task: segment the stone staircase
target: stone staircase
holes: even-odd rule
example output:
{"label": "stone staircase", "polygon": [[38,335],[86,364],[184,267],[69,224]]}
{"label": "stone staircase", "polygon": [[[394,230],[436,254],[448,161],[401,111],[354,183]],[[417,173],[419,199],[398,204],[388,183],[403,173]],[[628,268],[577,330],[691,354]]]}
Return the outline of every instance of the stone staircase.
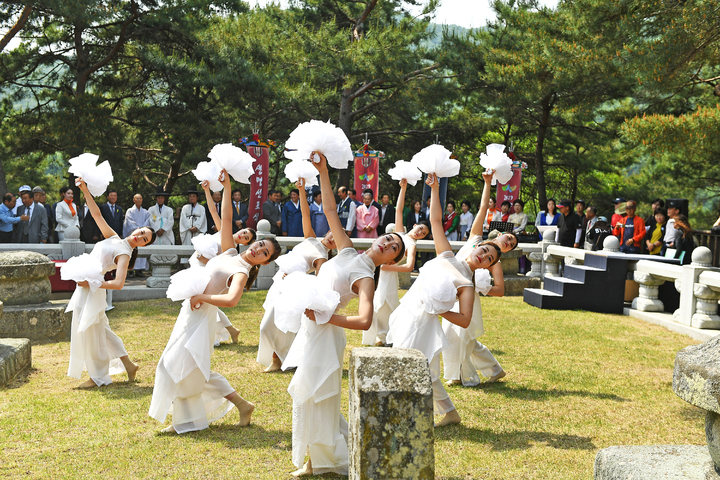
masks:
{"label": "stone staircase", "polygon": [[628,260],[619,256],[609,256],[589,252],[585,254],[584,265],[564,265],[564,277],[545,277],[543,288],[525,288],[523,296],[526,303],[544,309],[569,310],[584,310],[596,312],[622,314],[624,303],[625,281],[627,277]]}

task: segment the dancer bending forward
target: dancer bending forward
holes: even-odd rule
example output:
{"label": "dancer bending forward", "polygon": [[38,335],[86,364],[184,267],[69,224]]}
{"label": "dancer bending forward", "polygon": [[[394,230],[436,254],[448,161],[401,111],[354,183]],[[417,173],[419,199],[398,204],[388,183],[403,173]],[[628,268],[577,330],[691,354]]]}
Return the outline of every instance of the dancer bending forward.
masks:
{"label": "dancer bending forward", "polygon": [[276,311],[274,304],[282,301],[280,292],[285,277],[294,271],[302,271],[308,273],[319,273],[321,265],[328,260],[328,252],[336,247],[331,230],[322,238],[316,238],[311,222],[310,211],[304,181],[301,177],[295,185],[300,193],[300,205],[302,216],[302,223],[305,240],[293,248],[290,252],[278,259],[276,263],[279,269],[273,280],[273,284],[269,290],[264,303],[265,313],[261,322],[257,362],[267,367],[264,372],[275,372],[281,370],[284,361],[296,336],[297,331],[285,330],[285,322],[276,322]]}
{"label": "dancer bending forward", "polygon": [[[499,261],[492,269],[494,285],[489,282],[489,275],[484,275],[484,281],[478,281],[475,285],[477,293],[474,295],[473,312],[470,324],[467,328],[462,328],[445,319],[441,323],[449,344],[443,351],[444,375],[448,385],[462,384],[466,386],[477,386],[480,382],[478,371],[488,378],[487,383],[492,383],[506,376],[505,371],[487,347],[475,339],[484,333],[481,305],[479,293],[488,296],[504,296],[504,278]],[[455,257],[460,261],[465,261],[477,245],[482,243],[483,223],[489,204],[492,175],[491,170],[482,174],[485,182],[480,211],[472,225],[467,242],[459,251]],[[504,253],[517,247],[517,237],[511,233],[505,233],[500,235],[493,241]],[[453,311],[458,311],[457,303]]]}
{"label": "dancer bending forward", "polygon": [[220,419],[231,410],[233,405],[238,408],[241,426],[249,424],[255,406],[244,399],[234,390],[223,376],[210,370],[210,362],[217,323],[218,307],[233,307],[239,302],[244,288],[251,285],[261,265],[273,261],[280,254],[280,248],[275,239],[266,239],[254,243],[241,254],[237,254],[231,228],[232,215],[230,195],[231,186],[229,176],[223,171],[219,179],[224,185],[221,237],[223,253],[208,261],[202,274],[208,274],[210,279],[202,294],[196,295],[184,302],[169,341],[158,363],[149,415],[160,422],[164,422],[168,413],[172,413],[172,425],[162,431],[181,433],[205,429],[210,422]]}
{"label": "dancer bending forward", "polygon": [[395,226],[395,231],[399,233],[405,242],[407,260],[405,264],[385,265],[381,267],[373,301],[374,311],[372,326],[363,333],[362,344],[369,345],[384,346],[389,328],[389,320],[392,313],[398,306],[400,302],[398,289],[399,285],[398,272],[410,273],[414,269],[416,256],[416,242],[426,237],[430,231],[430,223],[426,220],[422,220],[413,227],[409,233],[404,234],[403,217],[403,208],[408,181],[404,179],[399,182],[401,188],[396,209]]}
{"label": "dancer bending forward", "polygon": [[[137,256],[137,248],[152,243],[156,237],[155,231],[148,227],[140,228],[124,239],[120,238],[116,232],[107,224],[84,181],[78,179],[80,188],[84,195],[90,212],[105,239],[95,244],[92,252],[69,260],[63,268],[61,274],[64,279],[96,278],[93,284],[85,280],[77,281],[78,287],[73,294],[66,311],[72,311],[71,350],[68,376],[79,379],[84,369],[88,371],[90,379],[79,385],[80,389],[112,384],[111,375],[127,372],[128,381],[133,381],[139,367],[130,361],[122,341],[110,328],[105,311],[107,307],[105,290],[120,290],[124,285],[128,269],[132,270]],[[110,270],[116,270],[115,280],[105,281],[101,278]]]}
{"label": "dancer bending forward", "polygon": [[[300,330],[289,352],[283,368],[298,366],[288,389],[293,399],[293,462],[299,469],[292,475],[301,476],[332,472],[347,476],[348,470],[347,423],[340,411],[342,367],[346,341],[344,329],[364,330],[370,327],[373,312],[374,270],[378,266],[399,261],[404,256],[404,243],[398,234],[383,235],[374,241],[370,249],[361,254],[355,250],[340,221],[334,196],[332,192],[325,157],[319,153],[320,162],[314,164],[320,173],[320,181],[324,211],[339,251],[338,255],[325,263],[317,276],[317,281],[340,295],[339,308],[343,308],[353,297],[359,297],[358,315],[346,316],[334,314],[326,324],[315,324],[315,312],[307,311]],[[310,459],[303,465],[306,454]]]}
{"label": "dancer bending forward", "polygon": [[[431,187],[432,196],[430,221],[436,249],[437,257],[422,267],[418,278],[401,301],[399,307],[391,314],[388,342],[393,344],[393,348],[413,348],[422,351],[429,360],[433,391],[433,397],[436,414],[446,416],[435,426],[442,426],[454,423],[460,423],[461,419],[440,380],[439,357],[441,351],[449,345],[438,319],[438,315],[463,328],[467,328],[471,321],[474,296],[474,277],[477,270],[483,271],[495,266],[500,256],[500,249],[494,243],[487,242],[476,246],[465,261],[460,261],[453,255],[450,244],[444,234],[442,222],[442,211],[439,199],[439,186],[437,176],[429,173],[426,183]],[[459,305],[459,312],[451,311],[457,297]]]}

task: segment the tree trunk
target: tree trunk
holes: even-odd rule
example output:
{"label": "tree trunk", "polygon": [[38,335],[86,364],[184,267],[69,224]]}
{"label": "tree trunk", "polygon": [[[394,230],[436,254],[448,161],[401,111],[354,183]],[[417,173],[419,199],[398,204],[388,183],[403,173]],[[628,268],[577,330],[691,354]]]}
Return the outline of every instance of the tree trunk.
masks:
{"label": "tree trunk", "polygon": [[536,187],[538,194],[539,207],[544,208],[547,204],[547,198],[545,177],[544,164],[544,152],[543,154],[544,143],[549,127],[550,113],[552,108],[551,101],[552,94],[548,94],[542,101],[542,114],[538,130],[535,154],[535,159]]}
{"label": "tree trunk", "polygon": [[[352,125],[352,106],[353,102],[351,89],[345,88],[342,92],[341,96],[339,120],[338,121],[338,127],[343,130],[343,131],[349,139],[351,135]],[[352,181],[353,165],[351,161],[349,168],[343,170],[339,170],[338,177],[335,187],[336,192],[340,186],[345,186],[349,188],[353,188],[350,182]]]}
{"label": "tree trunk", "polygon": [[1,158],[0,160],[0,197],[4,196],[5,194],[9,192],[6,181],[6,176],[4,170],[3,162]]}

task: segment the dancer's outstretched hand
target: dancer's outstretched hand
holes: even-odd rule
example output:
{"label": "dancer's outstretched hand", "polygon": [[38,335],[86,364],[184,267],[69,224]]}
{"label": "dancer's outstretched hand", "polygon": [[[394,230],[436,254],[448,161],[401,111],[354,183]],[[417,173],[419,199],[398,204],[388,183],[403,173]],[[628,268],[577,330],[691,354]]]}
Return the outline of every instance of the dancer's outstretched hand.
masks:
{"label": "dancer's outstretched hand", "polygon": [[[327,172],[327,162],[326,158],[324,154],[320,152],[313,152],[310,157],[311,162],[319,172]],[[315,161],[316,157],[320,161]]]}
{"label": "dancer's outstretched hand", "polygon": [[231,188],[231,181],[225,169],[222,169],[219,175],[218,180],[218,181],[222,183],[224,187],[229,188]]}
{"label": "dancer's outstretched hand", "polygon": [[399,183],[400,187],[403,188],[407,187],[407,179],[401,179]]}
{"label": "dancer's outstretched hand", "polygon": [[439,184],[438,179],[436,174],[432,173],[427,176],[425,183],[432,188],[439,188]]}
{"label": "dancer's outstretched hand", "polygon": [[484,171],[482,175],[485,182],[485,183],[490,184],[492,180],[492,178],[495,172],[495,170],[489,168]]}
{"label": "dancer's outstretched hand", "polygon": [[83,193],[88,193],[88,189],[86,184],[84,180],[80,177],[77,177],[75,183]]}
{"label": "dancer's outstretched hand", "polygon": [[305,179],[303,178],[299,178],[295,183],[295,185],[298,189],[303,190],[305,189]]}
{"label": "dancer's outstretched hand", "polygon": [[201,295],[194,295],[190,300],[191,310],[196,310],[200,308],[203,304],[204,303],[200,298]]}
{"label": "dancer's outstretched hand", "polygon": [[201,186],[206,193],[207,195],[209,192],[209,182],[206,180],[201,183]]}
{"label": "dancer's outstretched hand", "polygon": [[306,309],[305,312],[305,316],[309,319],[313,321],[316,321],[315,315],[313,310]]}

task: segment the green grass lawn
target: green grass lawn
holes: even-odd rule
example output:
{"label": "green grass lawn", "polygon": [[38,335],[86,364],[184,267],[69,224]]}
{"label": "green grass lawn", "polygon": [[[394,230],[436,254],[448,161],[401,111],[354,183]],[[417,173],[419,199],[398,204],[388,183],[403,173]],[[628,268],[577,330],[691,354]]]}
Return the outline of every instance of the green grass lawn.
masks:
{"label": "green grass lawn", "polygon": [[[629,317],[591,313],[538,310],[523,303],[520,297],[483,299],[486,334],[481,338],[510,374],[500,383],[473,388],[449,387],[448,391],[463,419],[463,424],[436,430],[436,476],[445,479],[591,479],[596,451],[612,445],[705,444],[703,412],[679,399],[672,391],[672,369],[676,352],[696,341]],[[70,342],[33,346],[33,370],[0,393],[0,478],[195,478],[286,479],[294,468],[291,462],[291,400],[286,391],[292,374],[265,374],[255,360],[264,292],[247,293],[238,307],[225,311],[242,332],[239,345],[225,344],[215,350],[212,369],[224,375],[240,394],[257,405],[251,427],[235,427],[238,417],[235,411],[204,431],[181,435],[157,434],[162,426],[148,416],[156,364],[166,344],[181,305],[165,300],[118,303],[109,314],[112,329],[123,339],[132,360],[141,366],[136,383],[128,384],[120,376],[113,385],[87,391],[73,388],[80,382],[66,376]],[[349,331],[345,368],[351,348],[361,345],[361,333]],[[347,413],[347,393],[343,394],[344,409]]]}

